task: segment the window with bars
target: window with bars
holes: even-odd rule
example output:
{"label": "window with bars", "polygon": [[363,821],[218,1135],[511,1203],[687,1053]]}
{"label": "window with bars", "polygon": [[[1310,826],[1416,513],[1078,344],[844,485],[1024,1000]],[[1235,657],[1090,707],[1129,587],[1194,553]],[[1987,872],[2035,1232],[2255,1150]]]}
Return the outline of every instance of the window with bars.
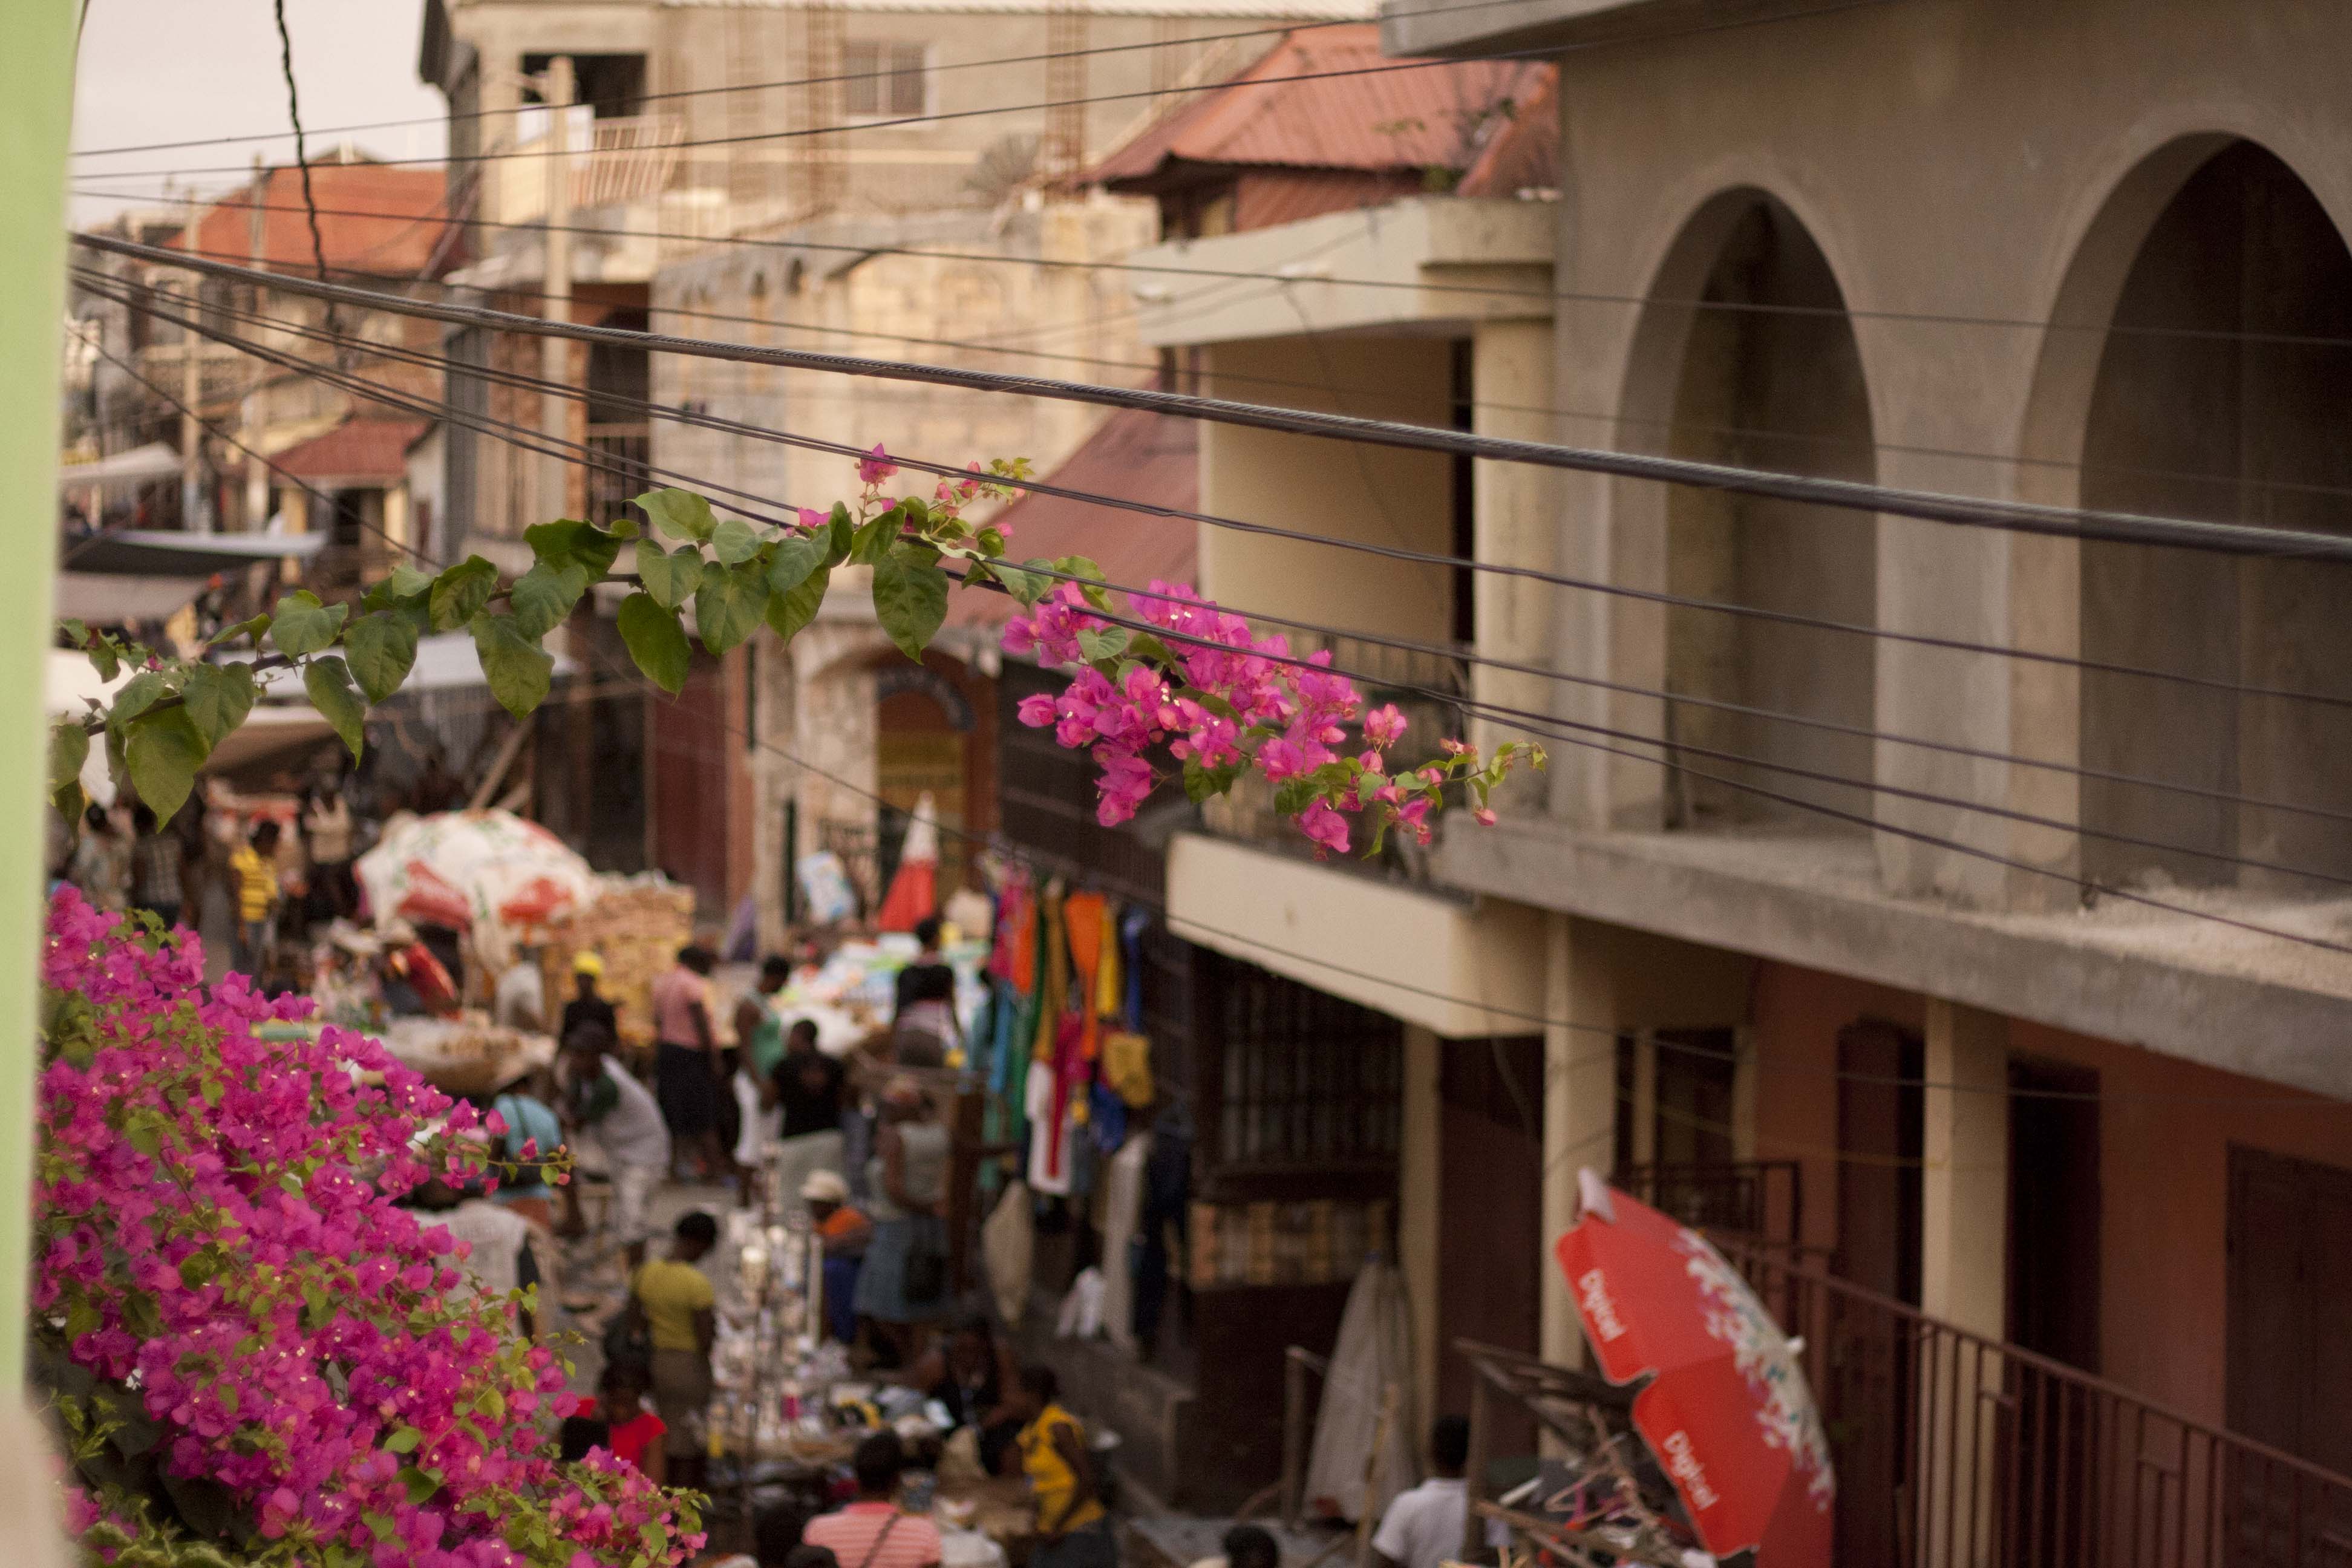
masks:
{"label": "window with bars", "polygon": [[1200,994],[1218,1047],[1210,1089],[1216,1098],[1207,1155],[1225,1176],[1296,1173],[1328,1178],[1353,1175],[1392,1178],[1401,1132],[1402,1027],[1393,1019],[1240,962],[1203,952],[1206,972]]}
{"label": "window with bars", "polygon": [[844,53],[847,113],[854,118],[879,118],[922,114],[927,109],[928,47],[918,44],[853,42],[845,45]]}

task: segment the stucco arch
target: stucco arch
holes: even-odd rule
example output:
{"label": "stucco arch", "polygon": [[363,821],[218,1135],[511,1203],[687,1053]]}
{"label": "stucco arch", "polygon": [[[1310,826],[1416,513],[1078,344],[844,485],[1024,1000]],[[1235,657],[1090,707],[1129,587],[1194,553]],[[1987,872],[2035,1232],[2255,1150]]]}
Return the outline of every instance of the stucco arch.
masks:
{"label": "stucco arch", "polygon": [[[1657,260],[1631,334],[1617,406],[1621,447],[1752,467],[1874,479],[1871,392],[1842,280],[1804,216],[1768,187],[1744,183],[1719,188],[1693,207]],[[1682,487],[1621,479],[1611,482],[1610,525],[1619,579],[1689,597],[1727,600],[1866,625],[1876,617],[1875,540],[1872,518]],[[1683,694],[1822,717],[1866,729],[1874,719],[1874,661],[1835,635],[1703,611],[1621,605],[1615,609],[1615,661],[1631,681]],[[1867,779],[1873,765],[1868,743],[1686,705],[1652,704],[1644,728],[1696,745]],[[1756,795],[1672,780],[1656,807],[1662,823],[1693,825],[1705,815],[1755,815]],[[1868,810],[1867,795],[1828,786],[1810,793],[1843,810]],[[1759,771],[1754,781],[1791,794],[1790,775]],[[1721,763],[1693,760],[1706,773],[1738,773]]]}

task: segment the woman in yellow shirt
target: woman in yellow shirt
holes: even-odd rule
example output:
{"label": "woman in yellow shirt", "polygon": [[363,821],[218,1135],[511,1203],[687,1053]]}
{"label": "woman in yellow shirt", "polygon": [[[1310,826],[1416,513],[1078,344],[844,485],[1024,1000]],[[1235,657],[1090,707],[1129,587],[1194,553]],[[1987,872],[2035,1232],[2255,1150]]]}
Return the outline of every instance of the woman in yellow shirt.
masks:
{"label": "woman in yellow shirt", "polygon": [[1029,1558],[1030,1568],[1117,1568],[1118,1552],[1108,1512],[1101,1502],[1082,1423],[1058,1402],[1058,1377],[1049,1367],[1032,1364],[1022,1371],[1017,1402],[1028,1418],[1017,1440],[1024,1470],[1029,1479],[1037,1514],[1038,1541]]}

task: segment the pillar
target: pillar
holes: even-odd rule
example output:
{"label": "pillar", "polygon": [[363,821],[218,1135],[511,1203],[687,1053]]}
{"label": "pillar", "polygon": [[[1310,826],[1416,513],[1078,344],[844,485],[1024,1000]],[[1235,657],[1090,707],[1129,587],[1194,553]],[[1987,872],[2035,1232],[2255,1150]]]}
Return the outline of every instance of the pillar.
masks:
{"label": "pillar", "polygon": [[1587,1167],[1606,1173],[1615,1166],[1615,1041],[1612,1032],[1620,1023],[1608,928],[1553,913],[1547,920],[1544,1156],[1542,1213],[1546,1264],[1543,1269],[1539,1346],[1543,1360],[1570,1366],[1583,1364],[1584,1343],[1565,1278],[1549,1255],[1559,1238],[1575,1221],[1579,1169]]}
{"label": "pillar", "polygon": [[[1538,441],[1552,440],[1553,343],[1551,322],[1547,320],[1484,322],[1475,329],[1472,350],[1473,429],[1479,435]],[[1473,466],[1475,556],[1481,561],[1553,570],[1559,526],[1558,476],[1553,469],[1479,459]],[[1475,646],[1481,656],[1551,668],[1555,650],[1553,623],[1562,594],[1550,584],[1479,573],[1474,589]],[[1557,681],[1480,665],[1472,671],[1472,691],[1479,702],[1538,712],[1552,712]],[[1501,799],[1523,810],[1540,809],[1546,794],[1541,776],[1529,770],[1515,773]],[[1474,720],[1471,737],[1484,751],[1521,735],[1512,724]]]}
{"label": "pillar", "polygon": [[[1985,1341],[2000,1342],[2005,1331],[2009,1148],[2007,1019],[1997,1015],[1930,998],[1926,1015],[1922,1211],[1921,1306],[1926,1315]],[[1921,1402],[1921,1456],[1927,1482],[1920,1493],[1922,1562],[1941,1568],[1969,1568],[1990,1561],[1994,1549],[1997,1414],[1992,1404],[2003,1376],[1999,1355],[1956,1335],[1935,1335],[1925,1345],[1918,1373],[1934,1396]]]}
{"label": "pillar", "polygon": [[1409,1305],[1415,1411],[1426,1414],[1438,1410],[1438,1382],[1442,1344],[1438,1304],[1439,1235],[1442,1215],[1440,1057],[1445,1044],[1426,1028],[1407,1025],[1403,1031],[1403,1086],[1399,1179],[1398,1258]]}

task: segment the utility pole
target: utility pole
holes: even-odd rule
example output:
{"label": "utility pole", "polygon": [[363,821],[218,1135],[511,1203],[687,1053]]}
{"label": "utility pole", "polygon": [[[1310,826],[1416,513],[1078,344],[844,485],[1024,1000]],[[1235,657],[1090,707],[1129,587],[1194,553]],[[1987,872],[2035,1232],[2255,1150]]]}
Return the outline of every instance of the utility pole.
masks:
{"label": "utility pole", "polygon": [[[567,54],[552,58],[544,75],[542,95],[551,113],[546,139],[547,167],[544,298],[544,317],[550,321],[569,322],[572,315],[571,203],[568,150],[568,115],[575,92],[573,60]],[[566,515],[570,463],[561,456],[550,455],[544,462],[545,481],[538,496],[539,521]],[[571,343],[551,335],[543,341],[542,378],[559,387],[570,384]],[[542,395],[542,429],[558,449],[570,437],[568,401],[551,390]]]}
{"label": "utility pole", "polygon": [[[199,336],[193,327],[183,329],[183,356],[181,438],[183,456],[182,526],[189,531],[205,531],[201,506],[202,428],[196,414],[201,403],[202,378],[199,359]],[[184,248],[193,258],[197,253],[201,205],[193,192],[188,198],[184,230]],[[190,274],[191,298],[184,306],[191,322],[202,320],[200,274]]]}

